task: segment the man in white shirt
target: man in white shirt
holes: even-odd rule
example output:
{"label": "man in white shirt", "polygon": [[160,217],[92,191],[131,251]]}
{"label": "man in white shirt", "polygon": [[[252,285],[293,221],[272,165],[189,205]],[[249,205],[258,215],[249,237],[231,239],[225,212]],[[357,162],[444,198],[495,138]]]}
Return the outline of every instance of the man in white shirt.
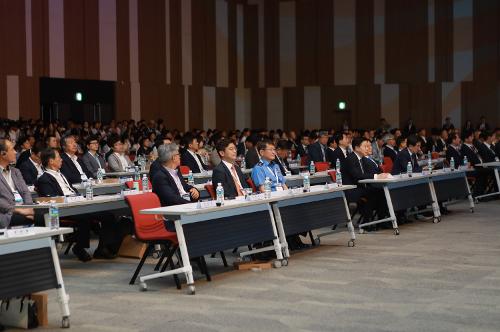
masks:
{"label": "man in white shirt", "polygon": [[200,173],[204,171],[208,170],[208,166],[203,163],[200,156],[197,153],[199,148],[199,144],[197,138],[191,136],[187,136],[184,138],[184,142],[186,150],[181,156],[181,165],[188,166],[193,173]]}
{"label": "man in white shirt", "polygon": [[36,180],[42,175],[44,171],[43,171],[41,163],[40,154],[41,152],[37,146],[34,146],[31,150],[31,154],[28,160],[23,163],[18,167],[21,172],[26,184],[30,186],[35,184]]}
{"label": "man in white shirt", "polygon": [[64,153],[61,154],[62,162],[61,172],[62,172],[71,184],[80,183],[90,177],[87,173],[87,170],[82,161],[77,155],[78,149],[78,145],[74,136],[70,135],[62,138],[61,143]]}
{"label": "man in white shirt", "polygon": [[125,153],[125,148],[123,143],[120,138],[115,138],[110,142],[113,149],[113,153],[108,157],[108,164],[110,171],[115,172],[121,172],[126,171],[128,167],[133,166],[133,164],[129,157]]}

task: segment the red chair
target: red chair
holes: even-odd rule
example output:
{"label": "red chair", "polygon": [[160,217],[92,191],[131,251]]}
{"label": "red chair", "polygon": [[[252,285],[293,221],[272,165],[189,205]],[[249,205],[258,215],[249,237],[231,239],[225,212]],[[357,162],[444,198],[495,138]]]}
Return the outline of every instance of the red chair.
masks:
{"label": "red chair", "polygon": [[291,157],[294,161],[296,159],[297,155],[297,150],[292,150],[291,153]]}
{"label": "red chair", "polygon": [[[136,181],[128,181],[124,184],[126,184],[127,188],[132,189],[133,189],[133,183]],[[142,181],[138,181],[139,185],[139,190],[142,191],[143,189]],[[148,180],[149,187],[151,190],[152,186],[152,185],[148,178]]]}
{"label": "red chair", "polygon": [[308,166],[308,158],[309,160],[308,156],[301,156],[301,166]]}
{"label": "red chair", "polygon": [[383,173],[391,173],[392,171],[393,166],[392,162],[389,164],[384,164],[380,165],[380,167]]}
{"label": "red chair", "polygon": [[336,171],[334,170],[330,171],[328,171],[328,175],[329,175],[333,183],[336,183]]}
{"label": "red chair", "polygon": [[330,163],[328,162],[319,162],[315,163],[316,172],[320,172],[328,170],[330,166]]}
{"label": "red chair", "polygon": [[257,188],[254,183],[252,179],[251,178],[247,178],[247,180],[246,180],[248,185],[251,187],[254,193],[257,192]]}
{"label": "red chair", "polygon": [[[167,261],[163,266],[161,271],[163,272],[169,264],[172,269],[174,268],[172,257],[178,246],[178,240],[175,232],[168,231],[165,227],[163,218],[159,218],[154,215],[149,215],[141,214],[140,211],[144,209],[157,208],[161,206],[159,198],[156,194],[147,192],[142,194],[125,196],[125,199],[131,211],[135,230],[135,236],[137,240],[147,243],[148,245],[129,283],[133,285],[146,259],[156,245],[164,245],[165,251],[157,266],[158,269],[163,259],[167,256]],[[173,275],[178,289],[180,289],[180,284],[177,275]]]}
{"label": "red chair", "polygon": [[431,154],[431,158],[434,159],[438,159],[439,157],[439,153],[437,152],[432,152]]}
{"label": "red chair", "polygon": [[209,194],[212,199],[216,199],[216,194],[214,188],[215,187],[211,184],[205,184],[204,189],[205,187],[205,189]]}
{"label": "red chair", "polygon": [[185,166],[181,165],[180,168],[181,174],[184,175],[188,175],[190,170],[191,169],[187,166]]}

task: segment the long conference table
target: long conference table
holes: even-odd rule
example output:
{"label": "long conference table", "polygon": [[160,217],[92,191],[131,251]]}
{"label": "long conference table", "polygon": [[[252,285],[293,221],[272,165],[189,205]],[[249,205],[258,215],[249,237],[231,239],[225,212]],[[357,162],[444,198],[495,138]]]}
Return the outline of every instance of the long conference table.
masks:
{"label": "long conference table", "polygon": [[499,173],[500,167],[500,161],[494,161],[496,162],[483,163],[476,165],[485,168],[491,169],[493,170],[497,186],[497,191],[495,192],[490,193],[482,195],[475,197],[477,199],[492,196],[500,195],[500,177]]}
{"label": "long conference table", "polygon": [[141,290],[147,290],[146,281],[176,274],[185,274],[189,292],[194,295],[195,291],[193,274],[190,259],[213,253],[251,244],[272,241],[272,245],[263,248],[248,250],[239,254],[242,257],[265,251],[274,251],[277,259],[273,263],[275,268],[288,265],[289,251],[286,236],[306,231],[346,223],[351,237],[347,245],[354,245],[355,236],[344,191],[356,188],[352,186],[337,186],[333,184],[328,186],[312,186],[310,192],[305,193],[296,189],[271,193],[271,198],[264,198],[263,194],[252,195],[244,199],[226,200],[224,205],[217,207],[212,201],[207,204],[196,203],[142,210],[142,214],[161,215],[167,219],[174,221],[183,265],[176,269],[139,277]]}

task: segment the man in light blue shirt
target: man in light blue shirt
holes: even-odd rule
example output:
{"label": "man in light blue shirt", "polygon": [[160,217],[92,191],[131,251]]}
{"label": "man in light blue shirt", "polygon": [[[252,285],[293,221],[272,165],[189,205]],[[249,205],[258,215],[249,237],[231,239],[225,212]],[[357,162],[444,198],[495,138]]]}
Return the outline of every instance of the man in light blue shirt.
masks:
{"label": "man in light blue shirt", "polygon": [[253,167],[251,175],[252,180],[259,191],[264,193],[264,185],[266,177],[271,181],[271,191],[277,191],[287,189],[285,182],[286,181],[282,174],[278,164],[274,163],[276,155],[275,147],[271,140],[264,140],[257,143],[257,148],[260,158],[260,162]]}

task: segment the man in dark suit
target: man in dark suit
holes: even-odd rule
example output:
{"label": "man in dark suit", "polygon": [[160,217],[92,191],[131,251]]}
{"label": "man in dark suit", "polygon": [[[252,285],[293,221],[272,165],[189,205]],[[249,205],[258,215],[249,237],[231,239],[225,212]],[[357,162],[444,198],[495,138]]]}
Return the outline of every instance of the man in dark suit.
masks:
{"label": "man in dark suit", "polygon": [[458,134],[451,134],[449,138],[449,142],[448,147],[446,151],[446,158],[450,164],[451,158],[455,159],[454,160],[455,168],[458,169],[463,163],[463,156],[461,152],[461,140]]}
{"label": "man in dark suit", "polygon": [[14,148],[14,144],[10,141],[6,139],[0,139],[0,228],[7,228],[15,226],[32,225],[35,221],[35,214],[33,209],[29,208],[22,208],[16,207],[16,204],[33,204],[31,193],[28,189],[19,170],[9,165],[16,161],[16,152]]}
{"label": "man in dark suit", "polygon": [[425,128],[421,128],[418,132],[418,139],[420,140],[421,144],[421,151],[425,154],[427,154],[427,152],[432,150],[432,141],[431,139],[427,137]]}
{"label": "man in dark suit", "polygon": [[30,150],[32,146],[30,142],[30,137],[28,136],[24,136],[19,139],[17,143],[21,146],[21,152],[20,152],[16,162],[16,168],[19,168],[24,162],[28,160],[31,154]]}
{"label": "man in dark suit", "polygon": [[348,155],[348,149],[350,141],[349,135],[345,132],[340,132],[334,135],[334,140],[337,144],[337,148],[333,152],[327,151],[327,158],[330,163],[331,168],[335,168],[337,160],[342,164]]}
{"label": "man in dark suit", "polygon": [[309,156],[309,147],[310,143],[309,138],[307,135],[302,135],[301,140],[300,138],[300,143],[297,148],[297,154],[301,156],[301,157],[308,156]]}
{"label": "man in dark suit", "polygon": [[258,153],[256,149],[257,141],[258,143],[259,139],[256,135],[252,134],[246,139],[245,143],[247,151],[245,156],[245,160],[246,168],[249,169],[253,168],[260,160],[259,154]]}
{"label": "man in dark suit", "polygon": [[31,149],[31,156],[25,162],[20,165],[19,169],[27,185],[34,185],[36,181],[43,173],[40,156],[41,152],[37,146],[36,146]]}
{"label": "man in dark suit", "polygon": [[235,163],[237,156],[236,147],[233,142],[227,139],[222,139],[217,143],[216,148],[222,162],[213,169],[212,182],[215,190],[219,182],[224,189],[224,196],[230,198],[244,195],[244,189],[249,187],[246,181],[246,178],[239,167]]}
{"label": "man in dark suit", "polygon": [[199,146],[197,138],[189,135],[184,138],[185,151],[181,154],[181,165],[189,167],[193,173],[200,173],[204,171],[208,170],[208,166],[204,164],[201,158],[197,153]]}
{"label": "man in dark suit", "polygon": [[475,184],[473,187],[473,191],[472,195],[475,197],[483,194],[486,188],[488,177],[494,172],[490,169],[475,166],[482,162],[477,149],[473,144],[474,134],[472,130],[464,132],[462,137],[463,139],[463,143],[460,151],[462,156],[466,157],[470,165],[475,168],[473,172],[467,174],[475,177]]}
{"label": "man in dark suit", "polygon": [[98,153],[99,147],[99,140],[94,136],[89,136],[86,141],[87,151],[82,157],[81,160],[87,171],[87,176],[96,179],[97,177],[97,172],[100,167],[103,171],[106,167],[106,163],[103,157]]}
{"label": "man in dark suit", "polygon": [[391,174],[396,175],[403,173],[406,173],[407,169],[408,162],[411,162],[412,166],[412,172],[418,173],[422,171],[422,168],[418,164],[417,154],[420,152],[421,143],[415,135],[407,137],[407,147],[399,152],[394,162],[393,168]]}
{"label": "man in dark suit", "polygon": [[396,141],[393,134],[386,134],[383,139],[385,144],[384,148],[383,149],[383,153],[384,157],[388,157],[394,162],[396,158],[398,153],[396,145]]}
{"label": "man in dark suit", "polygon": [[187,184],[179,170],[180,160],[179,147],[174,143],[163,145],[158,148],[158,162],[162,165],[153,177],[152,182],[153,192],[157,194],[160,200],[162,206],[167,206],[183,204],[198,200],[199,196],[199,192],[193,187]]}
{"label": "man in dark suit", "polygon": [[[90,225],[92,220],[102,220],[99,235],[100,239],[99,244],[93,256],[99,259],[111,259],[116,257],[112,246],[117,246],[118,238],[118,227],[111,213],[102,213],[83,214],[70,217],[77,223],[76,242],[72,249],[73,253],[77,256],[80,261],[85,262],[89,261],[93,258],[89,254],[86,249],[90,247]],[[49,148],[41,152],[41,156],[42,164],[46,171],[38,180],[36,184],[37,191],[40,197],[75,196],[78,192],[60,170],[62,166],[63,162],[57,150]]]}
{"label": "man in dark suit", "polygon": [[445,152],[447,147],[447,143],[449,136],[448,131],[445,129],[443,129],[440,134],[440,136],[436,141],[436,152]]}
{"label": "man in dark suit", "polygon": [[410,118],[407,122],[406,126],[403,129],[403,133],[406,137],[407,136],[413,135],[417,133],[417,130],[414,124],[412,119]]}
{"label": "man in dark suit", "polygon": [[283,176],[286,176],[287,172],[291,173],[291,169],[289,165],[289,163],[287,159],[289,151],[288,144],[288,142],[284,140],[281,140],[277,142],[276,147],[276,156],[274,162],[274,163],[279,164],[278,165]]}
{"label": "man in dark suit", "polygon": [[319,137],[316,143],[313,144],[309,146],[309,155],[310,161],[319,162],[325,162],[326,160],[326,151],[328,139],[328,133],[325,131],[323,131],[319,133]]}
{"label": "man in dark suit", "polygon": [[61,171],[67,179],[71,184],[75,184],[80,183],[88,178],[88,172],[82,160],[77,155],[78,147],[76,141],[72,135],[61,138],[61,146],[64,152],[61,155],[62,160],[62,164]]}
{"label": "man in dark suit", "polygon": [[494,134],[490,132],[486,131],[482,133],[481,132],[480,138],[482,142],[478,147],[478,152],[481,157],[481,158],[484,163],[495,162],[497,157],[492,144],[493,144],[494,138]]}

